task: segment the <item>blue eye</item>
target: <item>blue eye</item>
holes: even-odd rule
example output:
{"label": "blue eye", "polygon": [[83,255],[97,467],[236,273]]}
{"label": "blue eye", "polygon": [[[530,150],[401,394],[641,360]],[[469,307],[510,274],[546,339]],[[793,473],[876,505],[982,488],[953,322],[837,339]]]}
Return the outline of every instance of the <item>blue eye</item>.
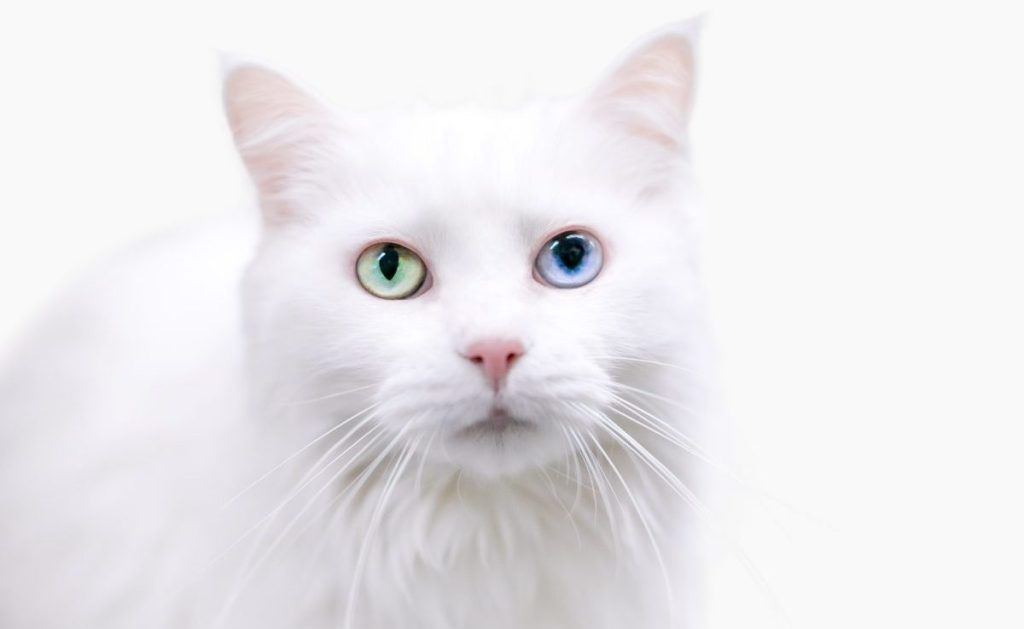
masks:
{"label": "blue eye", "polygon": [[595,237],[583,231],[567,231],[556,236],[546,243],[538,255],[535,264],[536,270],[541,279],[552,286],[559,288],[574,288],[582,286],[593,280],[601,270],[603,259],[601,245]]}

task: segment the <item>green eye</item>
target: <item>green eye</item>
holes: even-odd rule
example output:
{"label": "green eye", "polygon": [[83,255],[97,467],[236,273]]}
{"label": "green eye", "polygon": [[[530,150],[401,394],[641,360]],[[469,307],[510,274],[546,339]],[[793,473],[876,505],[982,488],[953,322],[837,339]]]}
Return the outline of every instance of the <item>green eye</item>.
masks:
{"label": "green eye", "polygon": [[357,262],[357,276],[363,288],[376,297],[387,299],[403,299],[411,296],[417,292],[423,284],[427,276],[427,269],[418,255],[403,246],[392,243],[379,243],[368,248],[360,256]]}

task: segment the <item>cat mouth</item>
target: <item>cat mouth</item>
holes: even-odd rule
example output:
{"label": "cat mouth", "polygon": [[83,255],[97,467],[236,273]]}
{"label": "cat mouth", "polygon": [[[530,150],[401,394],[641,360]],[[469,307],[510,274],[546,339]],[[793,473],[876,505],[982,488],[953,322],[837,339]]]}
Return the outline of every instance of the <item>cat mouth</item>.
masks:
{"label": "cat mouth", "polygon": [[466,437],[476,438],[488,436],[499,436],[534,429],[534,423],[514,417],[504,410],[496,407],[486,417],[471,424],[459,430],[459,435]]}

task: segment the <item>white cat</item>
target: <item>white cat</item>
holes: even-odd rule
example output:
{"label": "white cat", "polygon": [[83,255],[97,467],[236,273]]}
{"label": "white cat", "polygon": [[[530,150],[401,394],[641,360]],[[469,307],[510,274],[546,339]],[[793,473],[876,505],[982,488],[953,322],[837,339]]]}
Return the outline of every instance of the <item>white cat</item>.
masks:
{"label": "white cat", "polygon": [[0,379],[0,624],[4,629],[204,627],[342,629],[692,629],[700,579],[699,552],[693,546],[693,480],[706,329],[697,273],[686,130],[693,93],[695,24],[685,23],[655,34],[628,53],[592,92],[573,102],[538,104],[515,111],[460,110],[371,115],[334,111],[270,70],[247,65],[231,69],[225,80],[226,109],[238,148],[259,192],[263,220],[231,219],[152,242],[112,260],[55,307]]}

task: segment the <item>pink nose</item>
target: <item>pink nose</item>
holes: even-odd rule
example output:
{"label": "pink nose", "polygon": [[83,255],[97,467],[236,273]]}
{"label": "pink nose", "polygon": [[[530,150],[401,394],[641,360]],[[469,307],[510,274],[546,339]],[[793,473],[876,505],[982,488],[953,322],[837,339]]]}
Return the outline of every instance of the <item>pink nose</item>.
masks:
{"label": "pink nose", "polygon": [[522,344],[517,341],[499,340],[486,340],[473,343],[466,349],[464,356],[472,362],[481,366],[490,384],[495,391],[499,390],[507,375],[513,362],[518,358],[523,355],[524,351]]}

